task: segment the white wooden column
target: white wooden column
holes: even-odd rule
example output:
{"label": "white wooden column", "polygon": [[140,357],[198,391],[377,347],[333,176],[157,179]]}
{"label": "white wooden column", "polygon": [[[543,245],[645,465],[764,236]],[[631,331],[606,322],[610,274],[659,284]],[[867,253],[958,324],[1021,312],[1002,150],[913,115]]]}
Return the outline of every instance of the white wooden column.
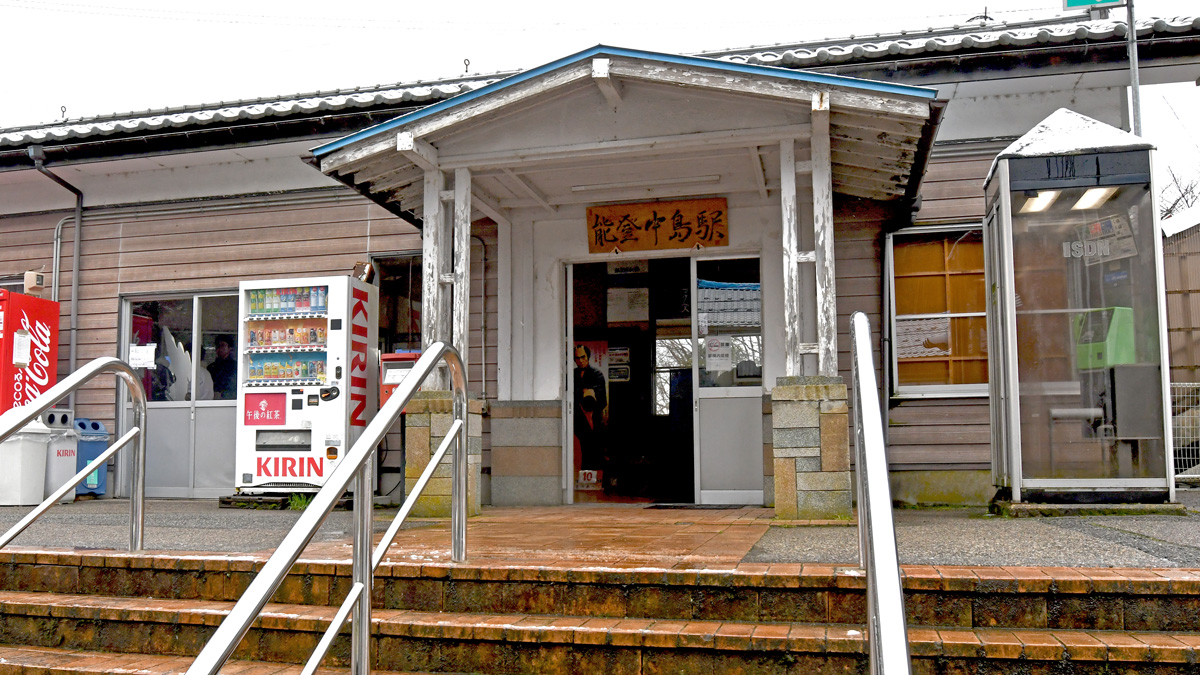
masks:
{"label": "white wooden column", "polygon": [[829,92],[821,92],[813,95],[811,118],[811,140],[814,238],[815,242],[816,284],[818,315],[818,374],[825,376],[836,376],[838,372],[837,351],[837,317],[835,291],[834,232],[831,155],[829,128]]}
{"label": "white wooden column", "polygon": [[465,370],[468,360],[469,336],[470,261],[470,241],[472,202],[471,183],[471,173],[469,169],[461,168],[455,170],[454,178],[453,227],[453,285],[452,338],[453,346],[458,350]]}
{"label": "white wooden column", "polygon": [[422,347],[427,348],[433,343],[450,337],[441,332],[437,319],[443,308],[440,279],[442,267],[439,260],[445,243],[441,241],[442,221],[441,195],[444,185],[444,176],[441,170],[426,170],[424,177],[424,201],[422,235],[422,296],[421,309],[422,331]]}
{"label": "white wooden column", "polygon": [[[446,178],[441,170],[426,170],[424,178],[424,206],[422,236],[422,284],[423,292],[421,309],[422,337],[423,349],[435,342],[452,342],[450,283],[451,279],[449,274],[452,242],[449,232],[448,215],[443,203],[443,191]],[[444,368],[440,368],[427,382],[430,389],[442,390],[449,389],[449,378]]]}
{"label": "white wooden column", "polygon": [[782,240],[785,340],[785,376],[802,376],[802,326],[800,288],[800,239],[797,204],[795,141],[791,138],[780,141],[780,191],[782,222]]}

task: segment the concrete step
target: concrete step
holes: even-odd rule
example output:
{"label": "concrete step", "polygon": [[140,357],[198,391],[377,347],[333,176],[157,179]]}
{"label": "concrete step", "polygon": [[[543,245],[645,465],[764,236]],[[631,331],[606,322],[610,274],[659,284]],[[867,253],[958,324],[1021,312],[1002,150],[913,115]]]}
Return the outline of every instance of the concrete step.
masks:
{"label": "concrete step", "polygon": [[[859,673],[865,666],[866,643],[862,626],[851,624],[818,624],[721,620],[671,620],[539,615],[378,610],[372,625],[376,667],[387,671],[497,674],[598,672],[637,675],[660,673]],[[232,603],[36,593],[0,592],[0,645],[91,652],[116,652],[134,656],[189,657],[198,652],[228,611]],[[912,627],[909,634],[915,673],[960,672],[1167,672],[1143,667],[1198,663],[1200,635],[1194,633],[1078,630],[959,629]],[[334,610],[328,606],[271,604],[233,654],[239,660],[299,665],[311,652]],[[345,634],[335,642],[325,665],[344,668],[348,646]]]}
{"label": "concrete step", "polygon": [[[731,620],[761,622],[858,623],[865,614],[865,579],[860,569],[823,565],[743,564],[732,570],[701,570],[605,567],[601,565],[544,566],[492,564],[468,565],[385,562],[377,571],[372,604],[380,609],[683,620]],[[1199,570],[903,566],[908,624],[952,628],[1062,629],[1200,632],[1200,574]],[[231,602],[240,596],[262,564],[262,558],[209,555],[176,556],[106,553],[23,552],[0,552],[0,590]],[[339,604],[350,586],[349,564],[303,560],[294,567],[273,599],[286,604],[327,606]]]}

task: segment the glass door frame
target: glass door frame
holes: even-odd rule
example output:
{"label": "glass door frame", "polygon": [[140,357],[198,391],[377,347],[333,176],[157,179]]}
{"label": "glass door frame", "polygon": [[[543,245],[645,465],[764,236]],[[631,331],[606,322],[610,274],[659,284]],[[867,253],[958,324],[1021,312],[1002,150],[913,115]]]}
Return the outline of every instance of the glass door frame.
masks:
{"label": "glass door frame", "polygon": [[[562,359],[564,370],[563,385],[561,443],[562,486],[565,504],[574,504],[575,472],[573,446],[574,412],[574,381],[572,368],[574,347],[574,266],[578,264],[605,263],[616,260],[637,259],[689,258],[689,282],[688,301],[691,309],[690,324],[690,335],[692,350],[693,437],[692,442],[693,495],[695,505],[700,503],[700,448],[698,407],[700,390],[698,348],[698,326],[696,318],[697,261],[704,261],[754,258],[758,263],[761,283],[763,273],[762,250],[734,250],[705,255],[692,252],[681,256],[675,251],[652,252],[648,251],[616,257],[569,260],[563,261],[564,305],[563,321],[564,325]],[[764,362],[767,341],[764,328],[760,322],[760,331],[764,353]],[[758,385],[760,398],[764,386]]]}
{"label": "glass door frame", "polygon": [[[204,299],[231,297],[236,301],[240,301],[237,288],[188,292],[151,293],[120,296],[117,353],[122,360],[129,361],[130,333],[133,327],[132,308],[133,303],[166,300],[192,300],[191,316],[192,348],[190,378],[191,384],[186,401],[147,401],[147,425],[152,409],[189,409],[188,483],[185,494],[172,494],[166,498],[207,498],[215,495],[197,494],[196,479],[196,408],[236,408],[238,398],[197,401],[194,395],[198,369],[202,358],[197,358],[198,351],[202,357],[202,327],[201,304]],[[128,497],[131,492],[132,469],[129,464],[132,454],[123,452],[117,455],[111,495],[118,497]],[[117,415],[119,431],[123,434],[130,426],[130,413],[129,393],[124,383],[118,380],[117,392],[118,410]],[[231,485],[218,491],[232,493],[235,486]],[[198,488],[203,491],[214,492],[213,488]],[[162,499],[165,495],[147,495]],[[148,447],[147,456],[154,450]],[[236,412],[232,422],[236,423]],[[233,330],[236,336],[236,325]]]}
{"label": "glass door frame", "polygon": [[[760,289],[763,277],[762,252],[722,252],[716,255],[690,256],[690,285],[689,289],[691,309],[692,373],[693,399],[693,477],[694,503],[698,505],[702,504],[701,465],[701,418],[699,412],[702,388],[699,367],[699,351],[702,347],[699,342],[699,324],[697,316],[698,263],[702,261],[733,260],[754,259],[758,265]],[[762,355],[765,364],[766,337],[763,322],[762,300],[760,295],[760,316],[759,331]],[[764,387],[760,383],[757,387],[751,386],[743,387],[748,390],[756,390],[760,406]],[[725,398],[725,396],[708,396],[707,398]],[[758,423],[761,428],[761,418]]]}

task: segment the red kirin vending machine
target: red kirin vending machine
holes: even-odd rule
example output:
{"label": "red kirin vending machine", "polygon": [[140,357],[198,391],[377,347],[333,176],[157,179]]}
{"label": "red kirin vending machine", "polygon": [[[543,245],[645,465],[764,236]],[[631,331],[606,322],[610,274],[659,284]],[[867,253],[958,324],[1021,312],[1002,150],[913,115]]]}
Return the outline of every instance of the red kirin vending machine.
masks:
{"label": "red kirin vending machine", "polygon": [[0,289],[0,413],[30,403],[56,383],[59,328],[59,302]]}

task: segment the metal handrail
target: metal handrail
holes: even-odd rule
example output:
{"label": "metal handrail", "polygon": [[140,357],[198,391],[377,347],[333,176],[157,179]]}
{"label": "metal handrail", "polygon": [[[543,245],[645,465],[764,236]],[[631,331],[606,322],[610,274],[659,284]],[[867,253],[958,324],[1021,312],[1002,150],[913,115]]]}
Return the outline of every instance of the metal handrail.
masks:
{"label": "metal handrail", "polygon": [[352,481],[356,479],[356,496],[353,501],[354,523],[352,562],[352,583],[361,585],[356,598],[348,598],[339,610],[339,615],[353,607],[351,642],[351,672],[358,675],[370,672],[369,647],[373,570],[370,547],[371,543],[373,466],[369,459],[423,382],[443,358],[449,367],[453,400],[453,417],[462,423],[452,427],[457,440],[452,458],[451,527],[451,557],[454,562],[464,562],[466,549],[467,442],[467,397],[465,368],[458,352],[448,344],[437,342],[429,346],[335,469],[213,635],[187,671],[188,675],[215,674],[225,663],[282,582],[286,575]]}
{"label": "metal handrail", "polygon": [[877,675],[885,673],[907,675],[911,674],[903,593],[901,584],[880,405],[870,342],[869,320],[861,311],[851,316],[851,324],[858,518],[860,561],[867,575],[868,636],[870,673]]}
{"label": "metal handrail", "polygon": [[[86,364],[39,396],[30,404],[5,411],[0,417],[0,442],[23,428],[57,403],[100,374],[113,373],[125,382],[133,403],[133,424],[130,430],[96,459],[93,464],[105,461],[135,438],[132,474],[132,493],[130,501],[130,551],[140,551],[143,547],[146,445],[145,423],[146,419],[146,395],[137,373],[125,362],[115,357],[100,357]],[[89,466],[75,475],[62,487],[40,504],[0,538],[0,548],[3,548],[87,476],[93,468]]]}

